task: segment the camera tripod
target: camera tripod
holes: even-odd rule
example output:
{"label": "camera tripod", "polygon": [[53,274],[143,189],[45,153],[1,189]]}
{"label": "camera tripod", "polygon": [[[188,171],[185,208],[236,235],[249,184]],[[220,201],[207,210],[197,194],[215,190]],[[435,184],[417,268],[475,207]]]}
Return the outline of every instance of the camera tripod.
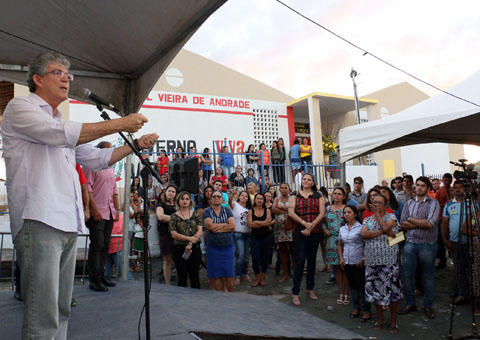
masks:
{"label": "camera tripod", "polygon": [[[458,235],[456,255],[456,277],[460,260],[463,244],[463,234],[467,236],[467,275],[469,275],[469,284],[472,297],[471,302],[471,310],[472,322],[470,334],[455,338],[453,336],[453,322],[455,307],[454,299],[456,294],[453,294],[451,306],[450,319],[450,325],[448,337],[449,340],[472,339],[480,339],[475,318],[475,303],[476,305],[474,290],[474,280],[478,279],[474,277],[474,265],[475,257],[480,256],[474,252],[474,242],[480,242],[479,238],[479,228],[478,209],[476,199],[477,195],[476,188],[476,184],[472,190],[470,185],[475,183],[463,178],[458,180],[462,181],[466,192],[463,193],[460,211],[460,219],[458,229]],[[458,280],[456,280],[456,292],[458,288]],[[473,239],[477,236],[477,240]]]}

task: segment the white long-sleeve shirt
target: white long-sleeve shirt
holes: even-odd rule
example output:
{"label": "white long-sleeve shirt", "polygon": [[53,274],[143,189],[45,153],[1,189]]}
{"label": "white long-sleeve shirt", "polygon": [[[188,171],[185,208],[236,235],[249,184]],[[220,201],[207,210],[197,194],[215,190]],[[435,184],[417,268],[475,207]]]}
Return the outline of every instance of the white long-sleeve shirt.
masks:
{"label": "white long-sleeve shirt", "polygon": [[114,149],[97,149],[87,144],[77,145],[83,123],[61,120],[61,113],[57,110],[53,113],[51,106],[35,93],[25,97],[17,97],[11,100],[7,106],[3,117],[1,134],[3,138],[3,143],[7,174],[7,188],[12,238],[16,236],[23,226],[23,219],[30,219],[42,222],[56,229],[67,232],[85,232],[85,227],[81,189],[75,166],[76,162],[94,171],[98,171],[108,167],[108,163]]}

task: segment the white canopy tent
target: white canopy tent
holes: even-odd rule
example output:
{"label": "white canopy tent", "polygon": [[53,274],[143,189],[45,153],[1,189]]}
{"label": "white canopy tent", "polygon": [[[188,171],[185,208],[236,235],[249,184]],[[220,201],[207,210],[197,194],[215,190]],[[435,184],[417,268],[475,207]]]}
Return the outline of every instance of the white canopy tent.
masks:
{"label": "white canopy tent", "polygon": [[[458,144],[467,144],[480,145],[480,107],[456,98],[444,93],[440,93],[409,108],[386,118],[359,125],[351,126],[340,130],[339,136],[340,154],[340,162],[343,163],[351,159],[365,154],[392,148],[416,144],[440,142]],[[468,100],[473,103],[480,105],[480,70],[473,75],[452,87],[447,91],[457,96]]]}
{"label": "white canopy tent", "polygon": [[[148,94],[177,53],[207,18],[228,0],[180,0],[170,1],[148,0],[139,1],[123,0],[70,1],[66,0],[44,0],[40,1],[18,0],[7,0],[0,3],[0,79],[26,85],[27,66],[36,55],[48,51],[58,52],[66,56],[71,63],[70,72],[74,74],[75,78],[70,87],[70,98],[86,101],[83,97],[83,89],[87,88],[96,94],[108,100],[126,114],[138,111]],[[127,279],[129,241],[128,240],[128,227],[124,226],[123,280]],[[126,178],[130,177],[130,162],[127,158]],[[124,193],[128,198],[129,185]],[[125,208],[128,212],[128,199]]]}
{"label": "white canopy tent", "polygon": [[227,0],[181,0],[169,1],[147,0],[140,1],[122,0],[113,1],[109,0],[82,1],[48,0],[37,1],[21,0],[2,1],[0,8],[0,79],[26,85],[25,68],[33,58],[41,52],[54,51],[64,54],[71,61],[71,71],[75,76],[75,80],[71,85],[69,97],[82,100],[83,88],[88,88],[97,95],[107,99],[124,112],[128,113],[137,111],[162,73],[184,44],[205,20]]}

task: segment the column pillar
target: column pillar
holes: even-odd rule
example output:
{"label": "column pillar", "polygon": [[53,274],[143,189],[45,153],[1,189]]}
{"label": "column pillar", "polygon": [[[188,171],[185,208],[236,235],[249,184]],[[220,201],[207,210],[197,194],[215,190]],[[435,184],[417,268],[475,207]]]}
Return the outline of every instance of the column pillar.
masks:
{"label": "column pillar", "polygon": [[310,124],[310,136],[312,148],[312,160],[314,164],[323,163],[323,141],[321,121],[320,104],[319,98],[309,97],[308,100],[309,124]]}

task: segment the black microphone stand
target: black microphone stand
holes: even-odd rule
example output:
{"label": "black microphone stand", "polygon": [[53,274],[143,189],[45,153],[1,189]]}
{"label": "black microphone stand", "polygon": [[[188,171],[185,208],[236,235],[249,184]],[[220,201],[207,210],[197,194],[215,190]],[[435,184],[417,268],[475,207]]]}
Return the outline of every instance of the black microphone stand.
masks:
{"label": "black microphone stand", "polygon": [[[130,147],[143,165],[143,169],[141,170],[144,210],[143,222],[144,230],[144,275],[145,311],[146,339],[150,340],[150,308],[149,299],[151,280],[150,253],[148,240],[149,224],[149,215],[148,210],[149,206],[148,197],[148,178],[150,174],[160,181],[160,177],[159,176],[152,166],[149,160],[142,157],[140,151],[137,141],[133,139],[133,144],[122,132],[118,132],[127,145]],[[111,120],[107,112],[104,111],[101,104],[97,103],[96,106],[101,113],[101,117],[106,121]]]}

